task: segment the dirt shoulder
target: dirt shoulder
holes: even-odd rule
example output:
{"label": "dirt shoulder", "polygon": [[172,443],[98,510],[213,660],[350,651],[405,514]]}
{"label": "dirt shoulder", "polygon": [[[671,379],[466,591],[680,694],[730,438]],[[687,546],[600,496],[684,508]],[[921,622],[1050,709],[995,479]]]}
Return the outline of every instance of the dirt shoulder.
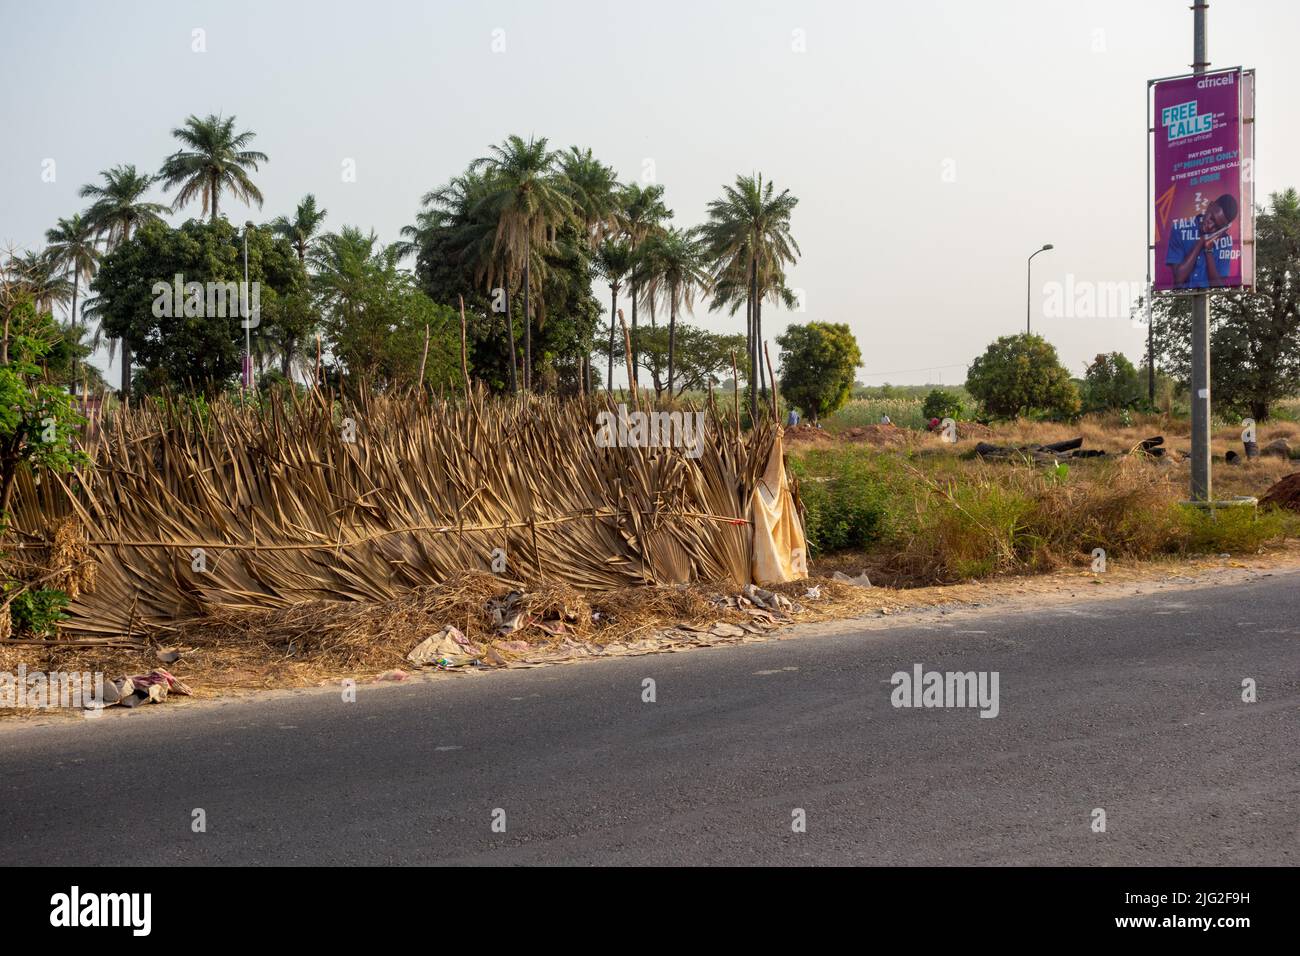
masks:
{"label": "dirt shoulder", "polygon": [[[417,667],[405,661],[405,655],[431,625],[390,634],[383,654],[342,667],[336,659],[295,659],[292,638],[285,646],[268,633],[260,644],[237,646],[224,655],[220,647],[200,649],[167,667],[194,689],[194,697],[170,696],[166,703],[127,710],[109,707],[102,719],[166,713],[231,699],[247,702],[315,689],[336,694],[346,680],[377,684],[483,677],[494,671],[578,663],[619,657],[676,652],[862,630],[874,630],[1037,607],[1242,583],[1272,575],[1300,573],[1300,545],[1251,556],[1113,563],[1101,574],[1079,567],[1041,575],[910,589],[864,587],[831,579],[829,570],[815,570],[809,580],[773,588],[792,603],[788,610],[770,609],[716,591],[706,599],[706,588],[675,589],[672,600],[650,601],[623,613],[623,622],[600,627],[563,626],[563,610],[544,620],[541,612],[508,640],[495,640],[467,625],[470,643],[491,652],[480,663],[446,667]],[[0,670],[15,673],[20,663],[32,670],[103,670],[104,674],[139,673],[159,666],[156,647],[128,652],[65,651],[27,647],[0,647]],[[0,711],[0,722],[36,725],[83,717],[77,712],[29,709]]]}

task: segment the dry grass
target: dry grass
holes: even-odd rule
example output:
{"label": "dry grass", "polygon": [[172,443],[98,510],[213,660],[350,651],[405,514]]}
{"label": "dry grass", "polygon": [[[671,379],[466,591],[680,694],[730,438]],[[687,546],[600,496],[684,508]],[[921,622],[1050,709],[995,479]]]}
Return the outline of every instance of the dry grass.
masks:
{"label": "dry grass", "polygon": [[[262,411],[222,401],[208,408],[147,405],[113,415],[87,448],[94,469],[35,485],[24,471],[17,482],[12,550],[48,551],[51,523],[77,517],[98,572],[94,587],[73,599],[64,631],[73,636],[141,634],[221,613],[252,613],[322,602],[383,603],[473,568],[488,570],[495,548],[505,553],[506,574],[528,582],[553,581],[587,591],[702,580],[749,580],[748,500],[776,436],[770,422],[742,435],[725,421],[709,424],[698,459],[677,448],[601,448],[594,419],[603,399],[564,402],[538,397],[502,402],[477,393],[467,402],[400,396],[344,405],[319,396]],[[199,548],[205,568],[194,568]]]}

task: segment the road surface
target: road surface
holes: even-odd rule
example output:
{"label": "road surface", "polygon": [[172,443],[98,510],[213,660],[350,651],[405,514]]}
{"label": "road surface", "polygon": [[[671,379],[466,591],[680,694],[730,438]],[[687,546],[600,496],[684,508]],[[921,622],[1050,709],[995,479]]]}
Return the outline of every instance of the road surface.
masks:
{"label": "road surface", "polygon": [[[1281,574],[1250,583],[1019,611],[992,609],[958,616],[904,619],[888,630],[845,626],[764,643],[391,685],[361,685],[354,703],[330,689],[106,715],[100,720],[0,726],[0,864],[103,864],[147,857],[152,864],[1300,864],[1300,574]],[[983,719],[975,708],[895,708],[891,675],[918,664],[928,671],[998,673],[999,715]],[[1244,680],[1255,681],[1257,702],[1242,701]]]}

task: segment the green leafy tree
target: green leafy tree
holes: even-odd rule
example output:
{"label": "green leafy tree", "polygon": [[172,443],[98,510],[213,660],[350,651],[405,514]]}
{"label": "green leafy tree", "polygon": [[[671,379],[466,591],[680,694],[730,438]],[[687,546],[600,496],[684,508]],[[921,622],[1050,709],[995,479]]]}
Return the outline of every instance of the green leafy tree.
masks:
{"label": "green leafy tree", "polygon": [[[239,372],[245,336],[236,295],[224,294],[243,280],[243,233],[223,219],[213,222],[191,220],[174,230],[161,223],[150,223],[105,258],[92,286],[98,294],[97,312],[107,333],[123,339],[135,352],[143,371],[139,378],[144,390],[193,388],[208,392],[218,391]],[[306,276],[289,242],[274,236],[269,228],[255,228],[248,235],[249,280],[259,284],[261,323],[251,333],[258,338],[269,333],[261,326],[276,318],[280,297],[306,291]],[[182,302],[175,302],[174,283],[179,274],[182,284],[198,283],[205,288],[201,303],[192,300],[182,287]],[[223,293],[219,301],[211,298],[207,283],[219,284]]]}
{"label": "green leafy tree", "polygon": [[[961,398],[955,393],[942,389],[934,388],[926,395],[923,403],[922,414],[925,420],[951,418],[955,420],[964,417],[965,411]],[[900,397],[888,393],[893,390],[887,385],[882,388],[882,398]]]}
{"label": "green leafy tree", "polygon": [[[1211,394],[1216,405],[1249,415],[1257,421],[1267,421],[1276,402],[1300,391],[1300,196],[1294,188],[1271,195],[1270,208],[1258,212],[1256,222],[1256,286],[1253,292],[1227,290],[1214,294],[1211,306]],[[1162,296],[1153,303],[1155,350],[1163,370],[1185,383],[1191,379],[1191,303],[1186,296]]]}
{"label": "green leafy tree", "polygon": [[[137,172],[135,166],[129,164],[116,166],[100,173],[102,184],[87,184],[81,187],[79,196],[93,201],[85,214],[87,220],[105,241],[106,249],[110,251],[130,239],[134,230],[150,223],[162,223],[161,215],[169,210],[166,205],[146,200],[144,197],[157,181],[157,177]],[[133,357],[128,343],[109,338],[109,357],[111,362],[115,344],[121,345],[121,391],[124,396],[130,394]]]}
{"label": "green leafy tree", "polygon": [[461,383],[458,312],[450,307],[434,304],[419,288],[410,273],[371,268],[354,290],[356,309],[344,314],[336,311],[327,314],[324,328],[325,340],[334,363],[334,375],[345,375],[351,383],[364,382],[374,390],[417,386],[427,331],[429,343],[422,384],[434,387],[456,387]]}
{"label": "green leafy tree", "polygon": [[847,324],[811,322],[804,325],[792,325],[775,340],[780,347],[781,391],[786,400],[814,421],[832,413],[844,405],[852,391],[855,373],[862,361],[859,347]]}
{"label": "green leafy tree", "polygon": [[217,222],[221,193],[227,191],[246,204],[262,206],[263,196],[249,175],[249,170],[257,171],[260,163],[268,161],[266,154],[244,148],[256,137],[252,131],[234,132],[235,117],[224,118],[216,114],[203,118],[191,114],[182,126],[173,130],[172,134],[184,148],[167,157],[158,174],[166,190],[180,187],[172,209],[178,210],[196,199],[202,199],[202,213],[209,214],[211,223]]}
{"label": "green leafy tree", "polygon": [[1060,364],[1055,348],[1038,335],[1021,334],[1002,337],[990,345],[983,355],[975,359],[968,372],[966,389],[993,417],[1012,418],[1023,414],[1040,413],[1055,418],[1070,418],[1078,413],[1081,402],[1067,370]]}
{"label": "green leafy tree", "polygon": [[1082,393],[1083,411],[1094,412],[1132,408],[1142,402],[1145,397],[1143,381],[1133,365],[1121,352],[1098,354],[1086,368]]}
{"label": "green leafy tree", "polygon": [[[673,400],[688,392],[703,392],[711,386],[718,387],[731,370],[732,356],[740,354],[745,345],[744,336],[739,334],[719,334],[685,323],[680,323],[676,329],[677,349],[676,390],[667,394]],[[669,331],[666,327],[642,327],[638,329],[634,346],[651,375],[653,381],[664,382],[668,359]],[[625,350],[621,336],[616,341],[613,357],[618,362],[624,361]]]}
{"label": "green leafy tree", "polygon": [[6,331],[3,351],[6,358],[0,366],[0,521],[7,521],[16,475],[21,466],[65,472],[75,465],[86,463],[86,457],[76,449],[72,439],[77,429],[84,421],[74,410],[71,397],[66,390],[47,382],[40,364],[63,337],[50,313],[38,313],[29,299],[14,307]]}

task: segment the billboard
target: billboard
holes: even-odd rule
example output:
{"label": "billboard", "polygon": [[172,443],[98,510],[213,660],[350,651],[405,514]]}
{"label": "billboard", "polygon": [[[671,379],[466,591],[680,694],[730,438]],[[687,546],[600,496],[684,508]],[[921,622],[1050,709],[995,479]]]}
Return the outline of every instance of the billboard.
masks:
{"label": "billboard", "polygon": [[1250,164],[1253,135],[1254,74],[1237,69],[1156,81],[1154,85],[1154,168],[1153,213],[1154,291],[1163,292],[1252,287],[1254,282],[1252,170]]}

